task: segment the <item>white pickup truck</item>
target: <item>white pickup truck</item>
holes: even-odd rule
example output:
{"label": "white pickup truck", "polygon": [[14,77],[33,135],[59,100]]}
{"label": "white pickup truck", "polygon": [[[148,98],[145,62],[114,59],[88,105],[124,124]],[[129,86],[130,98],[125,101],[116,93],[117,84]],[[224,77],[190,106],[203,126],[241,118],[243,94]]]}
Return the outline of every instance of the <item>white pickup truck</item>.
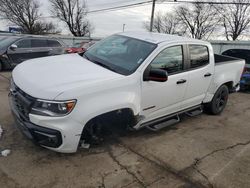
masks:
{"label": "white pickup truck", "polygon": [[17,123],[24,134],[40,145],[55,151],[68,153],[76,152],[78,147],[84,142],[95,143],[100,139],[101,130],[109,125],[136,130],[146,127],[151,130],[156,131],[180,121],[179,115],[184,113],[190,116],[200,114],[203,108],[213,114],[220,114],[225,107],[230,92],[237,91],[245,62],[241,60],[224,56],[214,55],[212,46],[207,42],[170,35],[141,32],[125,32],[108,37],[93,46],[82,57],[76,54],[72,54],[41,58],[29,60],[17,66],[12,73],[12,79],[9,97],[11,108]]}

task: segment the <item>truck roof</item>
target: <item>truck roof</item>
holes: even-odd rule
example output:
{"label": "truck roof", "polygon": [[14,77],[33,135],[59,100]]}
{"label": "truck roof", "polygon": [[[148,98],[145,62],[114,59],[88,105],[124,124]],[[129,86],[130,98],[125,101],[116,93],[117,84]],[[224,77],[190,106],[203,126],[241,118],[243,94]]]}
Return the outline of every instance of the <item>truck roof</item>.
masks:
{"label": "truck roof", "polygon": [[149,32],[137,31],[131,31],[127,32],[123,32],[118,34],[120,35],[127,36],[133,38],[134,38],[145,41],[156,44],[163,42],[170,41],[168,42],[188,41],[200,42],[200,40],[190,38],[174,35],[158,33]]}

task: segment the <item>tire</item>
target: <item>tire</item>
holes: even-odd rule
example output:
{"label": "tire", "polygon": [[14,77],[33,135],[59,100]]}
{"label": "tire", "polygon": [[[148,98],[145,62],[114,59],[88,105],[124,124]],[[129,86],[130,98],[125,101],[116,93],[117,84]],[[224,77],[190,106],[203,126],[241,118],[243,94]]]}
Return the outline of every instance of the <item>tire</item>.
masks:
{"label": "tire", "polygon": [[229,90],[227,86],[226,85],[222,85],[216,92],[211,102],[206,105],[205,106],[206,111],[213,115],[217,115],[221,114],[226,106],[228,100]]}
{"label": "tire", "polygon": [[1,61],[0,62],[0,73],[3,69],[3,65]]}

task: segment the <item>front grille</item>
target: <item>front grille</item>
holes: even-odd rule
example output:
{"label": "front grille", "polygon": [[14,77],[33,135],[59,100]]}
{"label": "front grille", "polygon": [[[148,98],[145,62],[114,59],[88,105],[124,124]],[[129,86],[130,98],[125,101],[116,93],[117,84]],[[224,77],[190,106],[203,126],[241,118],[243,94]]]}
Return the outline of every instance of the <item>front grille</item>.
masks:
{"label": "front grille", "polygon": [[13,81],[12,81],[13,83],[11,85],[11,93],[13,102],[17,112],[22,120],[27,121],[29,120],[29,115],[31,108],[32,105],[35,100],[36,99],[32,97],[23,91],[18,87],[15,85]]}

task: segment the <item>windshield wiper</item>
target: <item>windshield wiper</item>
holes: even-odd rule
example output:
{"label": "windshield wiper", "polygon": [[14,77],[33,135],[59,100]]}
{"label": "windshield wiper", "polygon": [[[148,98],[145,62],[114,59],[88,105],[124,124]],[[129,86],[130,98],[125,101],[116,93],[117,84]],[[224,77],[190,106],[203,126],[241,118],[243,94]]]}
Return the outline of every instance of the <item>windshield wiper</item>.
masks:
{"label": "windshield wiper", "polygon": [[101,66],[114,72],[118,72],[110,66],[97,61],[93,61],[93,63],[94,63]]}
{"label": "windshield wiper", "polygon": [[90,61],[91,61],[88,56],[84,53],[83,56],[85,58]]}

